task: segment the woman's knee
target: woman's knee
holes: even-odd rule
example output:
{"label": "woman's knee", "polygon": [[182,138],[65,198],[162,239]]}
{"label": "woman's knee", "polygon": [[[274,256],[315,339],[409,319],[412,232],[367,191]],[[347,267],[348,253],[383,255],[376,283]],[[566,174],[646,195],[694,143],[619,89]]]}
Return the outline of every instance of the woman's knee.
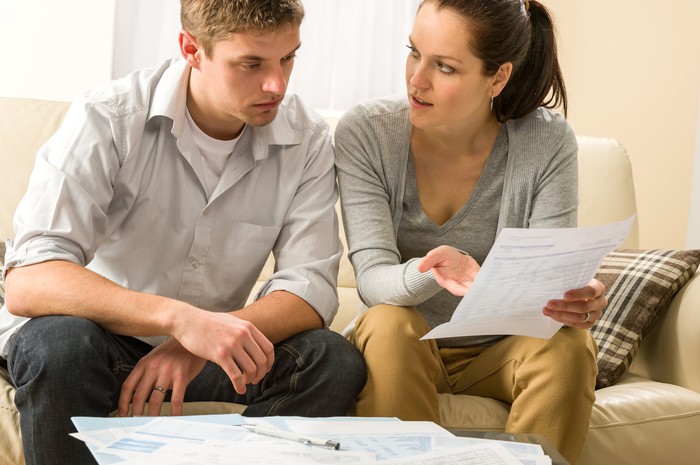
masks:
{"label": "woman's knee", "polygon": [[400,307],[388,305],[378,305],[370,308],[359,317],[356,323],[353,338],[357,347],[362,351],[371,337],[372,341],[388,343],[393,345],[400,344],[402,340],[418,340],[430,330],[429,326],[423,316],[416,308],[408,307]]}
{"label": "woman's knee", "polygon": [[597,346],[594,339],[588,331],[569,327],[562,327],[550,341],[552,345],[551,350],[546,352],[548,358],[547,362],[552,368],[553,375],[563,381],[570,380],[572,385],[576,386],[582,384],[594,384],[597,373]]}
{"label": "woman's knee", "polygon": [[558,351],[571,363],[578,363],[595,362],[597,355],[598,348],[590,332],[586,330],[567,327],[562,327],[551,340],[558,346]]}

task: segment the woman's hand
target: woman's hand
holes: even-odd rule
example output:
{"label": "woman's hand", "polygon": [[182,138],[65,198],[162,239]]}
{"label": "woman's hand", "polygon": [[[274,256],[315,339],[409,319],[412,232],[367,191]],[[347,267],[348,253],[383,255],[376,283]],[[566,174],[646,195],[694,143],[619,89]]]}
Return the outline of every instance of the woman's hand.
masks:
{"label": "woman's hand", "polygon": [[543,310],[544,315],[548,316],[555,320],[568,326],[585,329],[591,328],[594,324],[602,315],[604,309],[607,305],[607,299],[605,295],[605,287],[600,281],[593,279],[583,288],[570,290],[565,293],[563,299],[553,299],[547,302],[547,306]]}
{"label": "woman's hand", "polygon": [[436,248],[427,253],[420,261],[418,265],[418,272],[424,272],[431,271],[440,285],[454,295],[459,296],[464,296],[470,287],[480,268],[478,264],[472,257],[461,252],[453,247],[444,245]]}

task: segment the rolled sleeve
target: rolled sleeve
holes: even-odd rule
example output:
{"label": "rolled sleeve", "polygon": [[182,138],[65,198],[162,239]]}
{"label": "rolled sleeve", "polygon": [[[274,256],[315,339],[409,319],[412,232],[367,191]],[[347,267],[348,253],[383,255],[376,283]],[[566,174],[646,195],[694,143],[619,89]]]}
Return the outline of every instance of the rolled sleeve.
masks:
{"label": "rolled sleeve", "polygon": [[106,213],[113,194],[112,185],[119,168],[119,160],[114,143],[110,120],[104,109],[78,100],[71,107],[61,128],[39,151],[26,193],[18,206],[14,219],[15,238],[8,252],[6,269],[34,264],[51,260],[66,260],[83,266],[91,261],[97,248],[106,234],[108,222]]}
{"label": "rolled sleeve", "polygon": [[293,293],[311,305],[324,321],[326,325],[330,325],[339,307],[336,285],[340,259],[343,251],[339,236],[339,229],[335,206],[338,196],[335,178],[334,154],[329,133],[327,129],[314,138],[309,145],[302,179],[286,214],[284,223],[273,250],[276,263],[274,273],[261,289],[256,298],[278,290],[283,290]]}

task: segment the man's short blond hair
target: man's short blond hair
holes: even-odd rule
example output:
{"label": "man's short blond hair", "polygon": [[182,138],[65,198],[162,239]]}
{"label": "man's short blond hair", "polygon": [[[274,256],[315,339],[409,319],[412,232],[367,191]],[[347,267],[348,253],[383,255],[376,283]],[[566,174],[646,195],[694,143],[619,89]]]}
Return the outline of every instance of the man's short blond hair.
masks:
{"label": "man's short blond hair", "polygon": [[299,26],[303,20],[304,14],[303,6],[300,0],[181,0],[181,19],[182,27],[197,39],[207,55],[211,55],[214,44],[219,41],[228,38],[231,34],[239,32],[256,31],[264,32],[274,30],[286,25]]}

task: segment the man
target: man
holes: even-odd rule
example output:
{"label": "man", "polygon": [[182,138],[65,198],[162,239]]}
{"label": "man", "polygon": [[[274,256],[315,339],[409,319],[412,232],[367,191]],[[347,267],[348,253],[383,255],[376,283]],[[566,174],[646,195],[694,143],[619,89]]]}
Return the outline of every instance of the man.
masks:
{"label": "man", "polygon": [[[72,105],[61,128],[40,151],[27,192],[15,215],[16,238],[6,258],[6,306],[0,315],[0,348],[15,386],[27,464],[95,463],[84,445],[69,436],[72,415],[104,416],[116,408],[119,415],[158,415],[163,401],[170,400],[173,414],[181,414],[183,401],[229,401],[247,404],[244,415],[344,415],[367,377],[362,357],[344,338],[326,328],[337,310],[336,278],[341,250],[334,207],[337,194],[329,127],[294,96],[283,98],[298,47],[303,10],[300,0],[181,0],[180,60],[168,62],[156,69],[140,71],[85,95]],[[252,305],[244,305],[270,251],[275,255],[277,268]]]}

